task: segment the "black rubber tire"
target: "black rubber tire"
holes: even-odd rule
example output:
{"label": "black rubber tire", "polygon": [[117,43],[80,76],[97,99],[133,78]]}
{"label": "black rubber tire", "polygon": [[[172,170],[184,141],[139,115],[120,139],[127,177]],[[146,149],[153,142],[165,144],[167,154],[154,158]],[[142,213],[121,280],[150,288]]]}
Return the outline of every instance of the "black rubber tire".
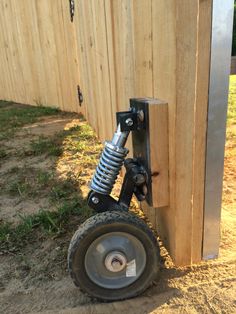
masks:
{"label": "black rubber tire", "polygon": [[[134,297],[145,291],[152,283],[158,274],[160,266],[160,250],[155,236],[146,223],[135,215],[129,212],[109,211],[97,214],[91,217],[82,224],[72,237],[68,252],[68,268],[70,275],[76,286],[80,287],[81,290],[98,299],[109,301],[121,300]],[[133,235],[142,243],[145,250],[147,258],[145,267],[141,276],[134,282],[130,285],[119,289],[109,289],[101,287],[91,281],[86,272],[84,261],[86,253],[90,245],[95,239],[104,234],[115,231],[128,233]]]}

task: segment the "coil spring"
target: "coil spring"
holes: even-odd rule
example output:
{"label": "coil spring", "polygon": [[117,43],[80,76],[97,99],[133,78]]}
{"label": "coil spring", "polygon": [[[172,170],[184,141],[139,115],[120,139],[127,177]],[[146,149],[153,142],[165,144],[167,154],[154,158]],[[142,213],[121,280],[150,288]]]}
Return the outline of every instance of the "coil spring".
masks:
{"label": "coil spring", "polygon": [[97,192],[103,194],[108,195],[110,194],[119,173],[125,158],[128,153],[127,149],[112,145],[111,142],[105,142],[105,146],[95,173],[92,180],[91,185],[91,189]]}

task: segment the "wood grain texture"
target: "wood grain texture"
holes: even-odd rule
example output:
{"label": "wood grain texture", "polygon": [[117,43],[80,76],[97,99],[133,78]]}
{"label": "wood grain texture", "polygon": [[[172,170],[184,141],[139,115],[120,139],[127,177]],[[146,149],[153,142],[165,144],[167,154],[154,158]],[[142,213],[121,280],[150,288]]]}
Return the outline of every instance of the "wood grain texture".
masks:
{"label": "wood grain texture", "polygon": [[7,57],[7,47],[8,43],[3,30],[4,28],[4,19],[2,7],[0,5],[0,26],[2,30],[0,33],[0,54],[1,58],[0,67],[1,73],[4,73],[4,75],[1,75],[1,85],[0,89],[1,93],[1,98],[7,100],[11,99],[11,97],[13,97],[11,88],[12,84],[11,73],[11,68],[9,68]]}
{"label": "wood grain texture", "polygon": [[176,172],[175,168],[176,164],[175,161],[176,157],[175,146],[176,105],[176,21],[176,1],[174,0],[166,1],[152,1],[152,16],[153,50],[153,75],[154,97],[163,99],[168,102],[168,118],[169,150],[169,202],[169,206],[156,209],[156,224],[158,227],[158,231],[168,249],[172,256],[175,256],[176,243],[175,238],[176,238],[175,215],[175,178]]}
{"label": "wood grain texture", "polygon": [[75,14],[74,19],[74,29],[76,45],[77,48],[78,66],[77,70],[79,74],[79,85],[82,91],[83,95],[83,101],[84,113],[86,117],[90,122],[94,128],[94,116],[90,109],[92,105],[92,100],[90,99],[92,96],[89,88],[90,84],[89,65],[89,57],[87,52],[88,48],[88,44],[86,40],[86,36],[83,25],[84,25],[84,3],[80,1],[77,6],[77,10],[81,13],[79,14]]}
{"label": "wood grain texture", "polygon": [[20,50],[18,46],[19,42],[17,38],[16,25],[15,20],[11,21],[12,17],[12,4],[7,1],[1,1],[0,7],[1,9],[1,31],[3,35],[4,40],[5,54],[6,59],[7,67],[9,71],[9,76],[11,84],[10,86],[11,90],[12,99],[17,98],[21,103],[25,99],[26,95],[26,90],[25,90],[23,73],[22,69],[22,65],[20,61]]}
{"label": "wood grain texture", "polygon": [[152,34],[152,0],[141,0],[137,1],[133,0],[133,16],[134,56],[134,69],[135,73],[134,78],[134,87],[135,97],[153,97],[153,65]]}
{"label": "wood grain texture", "polygon": [[118,111],[127,110],[129,103],[129,99],[135,96],[134,88],[135,80],[134,48],[133,27],[133,1],[127,0],[122,0],[118,1],[111,1],[111,9],[113,28],[114,61],[115,65],[116,81],[116,95],[117,109]]}
{"label": "wood grain texture", "polygon": [[169,204],[169,175],[168,177],[169,169],[169,160],[168,153],[169,155],[168,126],[168,105],[165,101],[154,99],[149,103],[149,129],[150,159],[152,178],[152,205],[154,208],[168,206]]}
{"label": "wood grain texture", "polygon": [[175,172],[175,229],[176,227],[175,236],[176,245],[175,248],[174,259],[178,265],[191,264],[192,258],[192,234],[193,230],[192,226],[193,222],[192,218],[193,212],[193,173],[194,141],[195,108],[196,96],[196,68],[197,60],[198,6],[198,1],[193,1],[184,0],[176,2],[176,37],[177,41],[176,54],[176,99],[175,152],[176,159]]}
{"label": "wood grain texture", "polygon": [[[69,1],[60,0],[57,7],[55,7],[55,2],[53,2],[53,8],[57,13],[58,20],[57,23],[59,29],[60,27],[60,35],[58,30],[54,30],[54,35],[57,40],[61,41],[63,45],[63,51],[61,51],[60,46],[60,42],[57,42],[57,55],[59,55],[61,61],[58,66],[60,75],[61,85],[64,89],[62,93],[63,103],[64,108],[71,107],[71,111],[85,113],[85,106],[79,106],[79,102],[77,94],[77,85],[79,85],[80,79],[78,68],[78,56],[76,40],[75,35],[75,25],[68,19],[69,5]],[[67,78],[67,82],[65,82],[65,77]],[[63,67],[65,70],[64,72]]]}
{"label": "wood grain texture", "polygon": [[[153,97],[161,99],[168,103],[168,122],[165,116],[159,121],[154,118],[163,114],[153,109],[151,116],[152,131],[151,135],[152,147],[157,148],[152,150],[152,163],[169,170],[169,199],[156,204],[157,208],[146,208],[146,213],[158,231],[176,264],[181,266],[201,260],[203,212],[205,145],[208,92],[211,21],[211,10],[212,0],[199,0],[195,1],[183,0],[106,0],[76,1],[74,23],[70,22],[69,1],[33,0],[11,1],[3,0],[0,4],[0,24],[1,28],[0,39],[0,71],[5,75],[0,77],[0,98],[25,103],[57,106],[64,110],[82,112],[102,140],[111,138],[116,125],[115,112],[129,109],[129,98],[138,97]],[[167,166],[160,157],[159,150],[163,150],[164,142],[168,142],[169,161]],[[76,88],[80,84],[84,99],[83,106],[79,107]],[[163,190],[156,177],[153,186],[160,186],[155,194],[158,201]],[[168,123],[168,139],[159,141],[160,135]],[[128,146],[132,152],[130,141]]]}

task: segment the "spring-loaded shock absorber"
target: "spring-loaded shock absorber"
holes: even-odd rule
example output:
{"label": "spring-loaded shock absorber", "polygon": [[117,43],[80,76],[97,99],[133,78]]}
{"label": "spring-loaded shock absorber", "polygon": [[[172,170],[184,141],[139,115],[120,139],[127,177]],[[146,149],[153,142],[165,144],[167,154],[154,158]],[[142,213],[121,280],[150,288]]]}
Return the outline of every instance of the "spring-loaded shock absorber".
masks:
{"label": "spring-loaded shock absorber", "polygon": [[129,133],[129,131],[122,132],[120,128],[120,124],[119,124],[115,133],[113,137],[112,141],[105,142],[105,146],[100,159],[99,163],[97,167],[90,186],[92,190],[98,193],[109,195],[111,192],[125,159],[125,158],[128,153],[128,149],[124,147],[126,143]]}

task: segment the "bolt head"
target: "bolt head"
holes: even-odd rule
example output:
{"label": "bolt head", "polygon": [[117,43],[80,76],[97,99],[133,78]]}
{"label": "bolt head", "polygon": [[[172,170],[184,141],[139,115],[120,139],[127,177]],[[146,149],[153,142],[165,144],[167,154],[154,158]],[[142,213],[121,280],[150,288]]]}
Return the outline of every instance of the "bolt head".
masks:
{"label": "bolt head", "polygon": [[125,122],[127,126],[132,126],[134,122],[133,121],[131,118],[128,118],[128,120],[127,118]]}
{"label": "bolt head", "polygon": [[94,204],[98,204],[99,202],[99,198],[94,196],[92,197],[92,201]]}
{"label": "bolt head", "polygon": [[136,113],[138,113],[138,117],[141,122],[145,121],[144,120],[144,111],[142,110],[140,110]]}

